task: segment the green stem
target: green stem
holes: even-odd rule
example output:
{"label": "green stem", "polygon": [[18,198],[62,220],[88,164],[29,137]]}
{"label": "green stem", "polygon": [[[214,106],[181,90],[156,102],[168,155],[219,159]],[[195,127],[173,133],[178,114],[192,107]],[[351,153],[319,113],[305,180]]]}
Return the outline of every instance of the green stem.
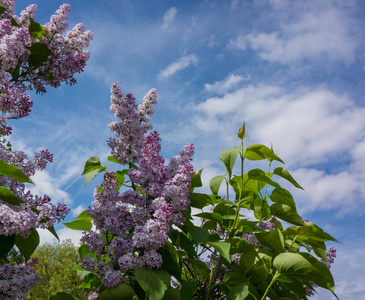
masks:
{"label": "green stem", "polygon": [[290,251],[297,237],[297,234],[292,241],[291,246],[290,244],[289,251]]}
{"label": "green stem", "polygon": [[261,300],[265,300],[265,298],[269,290],[276,279],[276,278],[280,276],[280,275],[277,270],[275,274],[273,277],[273,278],[267,288],[262,298],[261,299]]}
{"label": "green stem", "polygon": [[234,222],[232,228],[233,231],[234,229],[238,219],[240,208],[240,202],[242,195],[242,191],[244,186],[243,181],[243,165],[244,161],[243,150],[243,139],[241,139],[242,153],[240,153],[241,163],[241,187],[239,193],[238,205],[235,216]]}
{"label": "green stem", "polygon": [[212,255],[212,262],[211,266],[210,275],[207,294],[206,300],[210,299],[209,298],[209,296],[211,288],[212,279],[213,275],[214,264],[216,252],[215,250],[214,253]]}
{"label": "green stem", "polygon": [[[266,200],[267,186],[269,184],[266,184],[265,187],[264,196],[264,200]],[[272,161],[270,161],[268,169],[268,172],[270,172],[271,165]]]}

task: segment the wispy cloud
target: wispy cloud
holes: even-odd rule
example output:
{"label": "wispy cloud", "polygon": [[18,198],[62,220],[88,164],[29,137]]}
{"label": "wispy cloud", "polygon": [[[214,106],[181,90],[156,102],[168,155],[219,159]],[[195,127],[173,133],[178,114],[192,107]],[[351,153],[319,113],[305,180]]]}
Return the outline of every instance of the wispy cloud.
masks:
{"label": "wispy cloud", "polygon": [[227,92],[237,85],[239,83],[246,80],[250,80],[251,77],[249,75],[245,78],[239,75],[230,74],[230,75],[226,77],[223,81],[217,81],[212,84],[208,84],[206,83],[203,88],[207,91],[212,92],[219,94],[223,94]]}
{"label": "wispy cloud", "polygon": [[235,39],[230,39],[228,46],[229,49],[234,49],[245,50],[247,47],[247,39],[244,35],[240,35]]}
{"label": "wispy cloud", "polygon": [[158,79],[161,80],[166,79],[171,76],[180,71],[190,66],[191,65],[196,65],[198,61],[198,57],[194,54],[190,54],[181,58],[167,66],[168,67],[158,73]]}
{"label": "wispy cloud", "polygon": [[162,30],[168,30],[172,24],[174,20],[177,13],[177,11],[176,7],[170,7],[165,13],[163,19],[163,23],[161,27]]}

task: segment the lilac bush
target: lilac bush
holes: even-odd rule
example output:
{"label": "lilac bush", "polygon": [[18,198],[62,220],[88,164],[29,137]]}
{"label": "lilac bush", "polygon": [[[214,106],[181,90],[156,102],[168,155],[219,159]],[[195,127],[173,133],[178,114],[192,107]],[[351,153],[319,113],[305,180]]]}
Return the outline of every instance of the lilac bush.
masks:
{"label": "lilac bush", "polygon": [[[251,145],[244,150],[245,124],[239,129],[238,136],[241,141],[241,146],[222,151],[220,158],[226,168],[226,174],[214,177],[209,184],[211,194],[197,193],[193,190],[202,186],[200,175],[202,170],[193,171],[191,163],[194,147],[190,143],[168,162],[160,155],[161,140],[157,131],[152,131],[150,120],[156,102],[157,92],[153,89],[144,98],[143,104],[137,105],[132,94],[124,95],[119,85],[114,81],[111,91],[111,110],[119,120],[108,125],[116,136],[106,141],[112,150],[106,164],[102,165],[99,158],[91,157],[86,163],[83,173],[86,184],[99,173],[105,173],[102,183],[95,187],[93,204],[72,222],[63,224],[70,228],[84,231],[79,252],[82,259],[79,265],[74,268],[84,279],[83,286],[97,288],[97,300],[110,299],[217,299],[306,299],[314,293],[317,287],[326,288],[334,294],[334,281],[329,269],[336,255],[336,250],[332,247],[326,250],[325,241],[336,241],[333,237],[311,222],[299,216],[292,195],[274,180],[275,176],[284,179],[297,188],[303,189],[285,168],[278,167],[271,171],[272,162],[284,163],[270,148],[263,145]],[[243,174],[244,159],[253,160],[269,160],[269,170],[254,169]],[[241,175],[232,174],[238,154],[241,162]],[[118,171],[108,171],[108,161],[126,168]],[[226,185],[226,195],[218,195],[223,181]],[[191,207],[202,211],[193,216]],[[200,226],[194,225],[194,220],[200,219]],[[285,229],[281,221],[290,225]],[[254,217],[246,218],[245,213]]]}

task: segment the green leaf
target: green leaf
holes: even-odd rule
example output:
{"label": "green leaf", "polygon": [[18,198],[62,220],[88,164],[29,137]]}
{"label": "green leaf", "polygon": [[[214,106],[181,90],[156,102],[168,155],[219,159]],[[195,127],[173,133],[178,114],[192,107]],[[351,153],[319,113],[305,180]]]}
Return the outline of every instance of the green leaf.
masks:
{"label": "green leaf", "polygon": [[[295,278],[290,278],[284,275],[280,275],[277,279],[277,281],[279,281],[282,286],[286,287],[289,291],[293,292],[301,299],[305,299],[306,295],[306,291],[303,285],[303,282]],[[289,300],[292,298],[280,298],[280,300],[289,299]]]}
{"label": "green leaf", "polygon": [[177,289],[174,289],[174,288],[170,286],[165,292],[163,299],[164,300],[178,300],[182,299],[181,296],[181,290]]}
{"label": "green leaf", "polygon": [[231,202],[223,202],[218,204],[214,207],[214,208],[213,212],[216,213],[220,214],[222,216],[235,216],[236,212],[234,208],[232,207],[233,203]]}
{"label": "green leaf", "polygon": [[226,175],[220,175],[211,179],[209,183],[209,186],[211,190],[214,195],[217,195],[222,182],[224,180],[225,176]]}
{"label": "green leaf", "polygon": [[199,279],[197,278],[192,278],[194,279],[184,280],[182,281],[181,292],[181,300],[190,300],[194,298],[194,295],[197,290],[199,282]]}
{"label": "green leaf", "polygon": [[174,243],[177,247],[184,249],[189,256],[194,257],[196,256],[196,252],[195,250],[193,241],[190,240],[184,233],[180,232],[178,232],[177,235],[177,237]]}
{"label": "green leaf", "polygon": [[51,52],[48,47],[45,43],[37,42],[32,44],[29,48],[30,52],[28,59],[29,64],[37,68],[47,61],[49,56],[53,56],[52,50]]}
{"label": "green leaf", "polygon": [[262,199],[258,197],[254,199],[253,205],[254,215],[256,219],[257,219],[260,221],[269,219],[272,215],[268,202],[266,200],[262,200]]}
{"label": "green leaf", "polygon": [[275,251],[280,253],[284,251],[284,237],[280,230],[276,229],[275,230],[271,230],[267,232],[263,232],[255,233],[255,235],[259,242],[263,245]]}
{"label": "green leaf", "polygon": [[270,199],[274,202],[275,202],[287,205],[293,208],[295,208],[295,203],[293,198],[289,191],[285,190],[287,189],[279,188],[277,188],[273,190],[270,196]]}
{"label": "green leaf", "polygon": [[91,157],[86,161],[83,172],[81,175],[82,176],[96,169],[101,169],[103,167],[100,162],[100,159],[97,157]]}
{"label": "green leaf", "polygon": [[232,287],[239,284],[245,283],[247,280],[246,278],[241,275],[243,275],[242,272],[238,273],[239,272],[230,271],[226,273],[225,274],[223,278],[222,283],[227,286],[231,286]]}
{"label": "green leaf", "polygon": [[15,243],[15,235],[8,236],[0,235],[0,258],[1,258],[7,254],[13,247]]}
{"label": "green leaf", "polygon": [[300,189],[304,190],[294,179],[286,169],[281,167],[277,167],[272,174],[277,175],[285,179],[291,183],[296,187]]}
{"label": "green leaf", "polygon": [[256,279],[262,281],[266,279],[269,274],[271,270],[271,262],[272,258],[269,254],[270,250],[268,249],[255,249],[255,250],[242,254],[240,260],[240,265],[246,269],[246,271]]}
{"label": "green leaf", "polygon": [[275,203],[270,206],[270,208],[273,214],[274,215],[282,220],[298,226],[304,225],[304,223],[302,219],[298,214],[295,208],[292,207],[284,204],[279,203]]}
{"label": "green leaf", "polygon": [[215,221],[219,224],[222,225],[222,217],[221,215],[217,213],[207,212],[202,212],[204,213],[200,213],[193,216],[195,216],[200,217],[211,220]]}
{"label": "green leaf", "polygon": [[96,288],[100,287],[102,284],[102,282],[99,276],[91,273],[89,272],[90,273],[86,274],[81,285],[78,286],[81,288],[88,288],[86,289]]}
{"label": "green leaf", "polygon": [[134,299],[135,293],[132,287],[126,284],[122,284],[116,287],[106,289],[101,293],[99,295],[97,299],[98,300],[130,300]]}
{"label": "green leaf", "polygon": [[266,183],[277,188],[280,188],[280,185],[277,183],[273,181],[268,177],[266,175],[262,170],[258,169],[252,169],[254,170],[250,170],[247,174],[249,179],[255,179],[262,182]]}
{"label": "green leaf", "polygon": [[0,4],[0,15],[4,13],[6,11],[7,11],[4,5]]}
{"label": "green leaf", "polygon": [[100,173],[104,171],[105,169],[102,165],[100,169],[96,169],[89,172],[85,175],[85,181],[84,186],[86,186],[88,182],[89,182],[93,179]]}
{"label": "green leaf", "polygon": [[11,191],[7,188],[3,186],[0,186],[0,199],[5,202],[9,204],[18,206],[22,203],[25,203],[25,201],[24,201],[18,197]]}
{"label": "green leaf", "polygon": [[16,235],[15,240],[15,244],[18,249],[20,252],[24,257],[26,261],[28,261],[33,253],[36,249],[40,242],[39,235],[37,231],[33,229],[29,230],[31,231],[30,235],[25,239],[18,235]]}
{"label": "green leaf", "polygon": [[193,175],[191,177],[191,187],[192,189],[198,187],[202,187],[201,174],[203,170],[204,169],[199,169],[201,170],[195,170]]}
{"label": "green leaf", "polygon": [[227,296],[227,300],[242,300],[246,298],[249,294],[249,288],[247,280],[246,282],[235,285],[230,291]]}
{"label": "green leaf", "polygon": [[80,215],[74,218],[74,219],[81,220],[86,220],[93,221],[93,218],[89,216],[89,213],[88,215],[87,210],[84,210]]}
{"label": "green leaf", "polygon": [[14,179],[23,183],[29,183],[34,184],[33,181],[18,168],[9,164],[8,163],[1,160],[0,161],[0,175],[2,175],[10,177]]}
{"label": "green leaf", "polygon": [[206,229],[195,226],[194,227],[185,225],[185,228],[189,233],[193,239],[193,241],[197,244],[199,244],[205,241],[209,236],[209,231]]}
{"label": "green leaf", "polygon": [[241,147],[236,147],[222,151],[221,154],[221,159],[224,164],[225,165],[230,178],[231,178],[232,170],[237,158],[238,153],[242,151],[242,147],[240,146]]}
{"label": "green leaf", "polygon": [[75,220],[70,222],[64,223],[63,223],[66,227],[71,229],[76,230],[90,231],[92,227],[92,222],[88,220],[84,219],[80,219],[82,220]]}
{"label": "green leaf", "polygon": [[149,299],[154,300],[158,300],[163,299],[164,294],[170,284],[170,275],[166,271],[157,269],[158,270],[150,270],[143,268],[136,268],[135,275],[136,279],[149,298]]}
{"label": "green leaf", "polygon": [[322,258],[325,261],[327,261],[327,255],[326,246],[324,242],[316,241],[308,241],[308,243],[312,248],[312,249],[317,256]]}
{"label": "green leaf", "polygon": [[202,261],[194,259],[188,258],[183,258],[184,260],[185,261],[189,263],[193,266],[194,270],[195,271],[201,275],[206,278],[209,278],[210,271],[206,264]]}
{"label": "green leaf", "polygon": [[220,253],[224,259],[226,259],[229,263],[231,262],[230,257],[230,248],[231,244],[228,242],[214,242],[208,241],[207,244],[213,247],[216,251]]}
{"label": "green leaf", "polygon": [[195,207],[201,209],[206,206],[212,204],[211,198],[206,194],[196,193],[190,193],[189,197],[188,197],[190,201],[190,205],[191,207]]}
{"label": "green leaf", "polygon": [[164,246],[159,249],[158,252],[163,258],[162,266],[159,268],[166,271],[173,276],[178,280],[181,281],[181,266],[179,253],[177,252],[175,248],[171,243],[167,242]]}
{"label": "green leaf", "polygon": [[80,246],[78,250],[80,257],[81,260],[85,255],[87,255],[91,253],[86,244],[84,244]]}
{"label": "green leaf", "polygon": [[79,299],[67,293],[63,292],[56,292],[52,294],[51,295],[49,299],[50,300],[77,300]]}
{"label": "green leaf", "polygon": [[255,246],[246,240],[242,238],[231,238],[227,241],[230,242],[231,246],[230,251],[230,255],[232,255],[238,253],[242,253],[249,252],[253,250],[254,250]]}
{"label": "green leaf", "polygon": [[19,27],[21,26],[15,21],[15,20],[12,16],[11,18],[11,22],[12,26]]}
{"label": "green leaf", "polygon": [[45,36],[46,32],[43,28],[44,27],[40,24],[36,22],[30,17],[28,22],[28,26],[29,32],[32,38],[41,38]]}
{"label": "green leaf", "polygon": [[76,273],[77,277],[80,281],[92,272],[89,271],[83,270],[77,270]]}
{"label": "green leaf", "polygon": [[252,145],[247,147],[243,157],[253,161],[267,159],[270,161],[275,160],[284,163],[279,157],[275,155],[275,154],[272,150],[267,147],[263,145],[258,144],[256,145]]}
{"label": "green leaf", "polygon": [[116,171],[115,173],[116,179],[119,185],[119,188],[124,184],[125,180],[125,175],[123,171]]}
{"label": "green leaf", "polygon": [[51,233],[52,233],[53,236],[57,238],[58,241],[60,241],[60,240],[54,228],[54,226],[50,227],[47,227],[47,230]]}
{"label": "green leaf", "polygon": [[324,231],[318,226],[311,222],[308,222],[299,228],[297,233],[302,239],[306,237],[314,240],[323,242],[328,241],[330,241],[339,242],[329,234]]}
{"label": "green leaf", "polygon": [[280,274],[285,275],[289,277],[304,279],[312,281],[319,286],[327,289],[334,293],[334,281],[331,273],[327,266],[314,257],[308,253],[301,252],[299,253],[292,253],[288,252],[279,254],[273,261],[273,265],[277,270]]}
{"label": "green leaf", "polygon": [[112,156],[108,156],[107,159],[110,163],[111,162],[115,163],[120,164],[118,160]]}

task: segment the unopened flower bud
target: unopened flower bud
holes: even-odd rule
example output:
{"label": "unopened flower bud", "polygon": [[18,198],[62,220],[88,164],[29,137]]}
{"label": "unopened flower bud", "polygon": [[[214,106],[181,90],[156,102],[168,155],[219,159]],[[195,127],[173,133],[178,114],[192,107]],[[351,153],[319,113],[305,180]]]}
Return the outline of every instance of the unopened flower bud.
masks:
{"label": "unopened flower bud", "polygon": [[237,135],[242,141],[245,137],[245,123],[244,121],[242,127],[240,127],[238,132]]}

